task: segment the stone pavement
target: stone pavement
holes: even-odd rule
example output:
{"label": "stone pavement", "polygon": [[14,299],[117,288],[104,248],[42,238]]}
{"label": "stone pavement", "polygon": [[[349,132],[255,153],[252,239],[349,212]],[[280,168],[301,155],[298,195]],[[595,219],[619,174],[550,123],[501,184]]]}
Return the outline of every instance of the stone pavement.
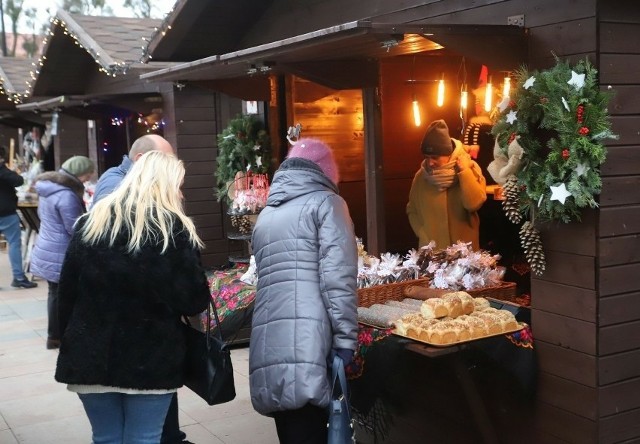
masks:
{"label": "stone pavement", "polygon": [[[91,442],[90,426],[77,395],[66,390],[66,386],[55,381],[53,377],[56,363],[57,351],[45,349],[47,322],[47,282],[37,279],[38,287],[33,289],[14,289],[10,287],[11,275],[6,248],[0,252],[0,444],[87,444]],[[209,406],[184,386],[178,393],[181,429],[187,434],[187,439],[198,444],[269,444],[278,442],[273,420],[259,415],[252,409],[249,397],[248,376],[248,347],[232,350],[237,397],[232,402],[217,406]]]}

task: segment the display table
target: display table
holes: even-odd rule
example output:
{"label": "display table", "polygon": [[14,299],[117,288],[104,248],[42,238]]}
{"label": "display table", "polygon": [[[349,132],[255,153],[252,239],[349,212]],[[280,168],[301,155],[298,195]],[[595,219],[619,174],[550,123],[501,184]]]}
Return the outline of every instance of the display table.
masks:
{"label": "display table", "polygon": [[409,442],[474,443],[527,442],[521,436],[529,425],[535,388],[536,363],[532,339],[529,330],[514,334],[481,339],[463,345],[447,347],[433,347],[367,327],[361,327],[359,337],[361,343],[350,376],[351,402],[356,422],[358,443],[405,443]]}

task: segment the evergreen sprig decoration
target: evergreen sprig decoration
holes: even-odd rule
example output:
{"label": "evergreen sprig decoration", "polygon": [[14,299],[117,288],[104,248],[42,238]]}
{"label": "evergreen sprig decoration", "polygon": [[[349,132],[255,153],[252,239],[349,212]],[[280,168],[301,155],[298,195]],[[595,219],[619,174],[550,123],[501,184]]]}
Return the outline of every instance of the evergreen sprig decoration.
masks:
{"label": "evergreen sprig decoration", "polygon": [[600,166],[605,160],[606,150],[602,143],[605,138],[617,138],[611,131],[611,125],[607,109],[611,94],[599,89],[596,69],[587,60],[579,61],[574,67],[556,58],[556,65],[549,70],[529,72],[525,67],[516,72],[514,89],[510,97],[503,100],[492,131],[502,152],[506,157],[508,144],[516,138],[524,151],[521,161],[521,168],[516,173],[519,194],[517,201],[519,211],[525,216],[535,217],[538,221],[559,220],[566,223],[580,218],[582,208],[598,206],[594,196],[601,192]]}
{"label": "evergreen sprig decoration", "polygon": [[267,173],[270,161],[270,140],[263,123],[252,115],[240,115],[232,119],[222,133],[217,135],[218,149],[216,174],[217,186],[216,192],[218,201],[225,200],[229,203],[228,189],[235,179],[237,172]]}

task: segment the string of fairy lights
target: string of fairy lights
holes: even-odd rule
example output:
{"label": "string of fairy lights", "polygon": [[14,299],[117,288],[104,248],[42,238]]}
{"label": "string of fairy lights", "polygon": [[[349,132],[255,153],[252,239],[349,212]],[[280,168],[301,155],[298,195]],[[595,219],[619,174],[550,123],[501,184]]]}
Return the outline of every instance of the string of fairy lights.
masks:
{"label": "string of fairy lights", "polygon": [[172,28],[171,23],[173,19],[174,14],[176,10],[174,5],[171,9],[167,14],[162,22],[159,26],[155,27],[153,32],[150,37],[142,37],[142,40],[146,43],[141,47],[142,51],[142,55],[140,59],[140,63],[145,63],[149,62],[153,58],[149,51],[149,46],[154,39],[161,34],[163,38]]}

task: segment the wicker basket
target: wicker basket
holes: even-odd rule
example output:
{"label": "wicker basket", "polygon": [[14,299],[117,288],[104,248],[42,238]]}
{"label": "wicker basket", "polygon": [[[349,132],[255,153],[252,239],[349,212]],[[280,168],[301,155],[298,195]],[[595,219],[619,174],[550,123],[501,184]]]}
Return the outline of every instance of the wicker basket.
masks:
{"label": "wicker basket", "polygon": [[503,282],[499,285],[491,287],[487,287],[471,290],[467,290],[467,293],[474,297],[492,298],[505,301],[516,302],[517,293],[516,288],[516,283],[512,282]]}
{"label": "wicker basket", "polygon": [[367,307],[378,303],[382,304],[390,300],[401,300],[405,298],[404,292],[405,288],[413,285],[426,286],[428,285],[428,279],[417,279],[400,282],[374,286],[366,288],[361,288],[357,290],[358,300],[358,306]]}

